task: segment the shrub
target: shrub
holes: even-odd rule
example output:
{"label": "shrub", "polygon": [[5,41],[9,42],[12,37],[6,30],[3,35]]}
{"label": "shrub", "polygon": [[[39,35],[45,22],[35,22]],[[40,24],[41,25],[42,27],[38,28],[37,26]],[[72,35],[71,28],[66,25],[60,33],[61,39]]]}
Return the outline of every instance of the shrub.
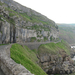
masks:
{"label": "shrub", "polygon": [[31,37],[31,42],[34,42],[36,39],[36,37]]}
{"label": "shrub", "polygon": [[47,41],[48,40],[47,37],[44,37],[44,41]]}

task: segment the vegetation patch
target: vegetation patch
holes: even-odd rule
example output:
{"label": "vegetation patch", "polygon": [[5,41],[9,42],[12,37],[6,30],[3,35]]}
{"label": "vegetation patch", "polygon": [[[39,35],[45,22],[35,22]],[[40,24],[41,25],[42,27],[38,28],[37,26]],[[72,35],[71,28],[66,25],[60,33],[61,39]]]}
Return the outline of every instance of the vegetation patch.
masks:
{"label": "vegetation patch", "polygon": [[26,26],[25,28],[33,30],[33,29],[37,31],[40,31],[41,33],[41,29],[44,29],[46,31],[50,31],[49,27],[45,27],[40,25],[38,26],[39,25],[35,25],[33,26]]}
{"label": "vegetation patch", "polygon": [[36,62],[38,61],[38,60],[35,53],[33,53],[35,52],[31,50],[26,46],[22,46],[18,44],[13,44],[10,50],[11,54],[11,58],[16,62],[19,64],[21,64],[26,68],[32,73],[36,75],[47,75]]}
{"label": "vegetation patch", "polygon": [[39,39],[36,41],[40,42],[43,40]]}
{"label": "vegetation patch", "polygon": [[1,15],[0,15],[0,21],[3,21],[4,22],[3,18],[2,20],[3,16]]}
{"label": "vegetation patch", "polygon": [[0,31],[1,35],[2,33],[2,31]]}
{"label": "vegetation patch", "polygon": [[44,41],[47,41],[49,39],[46,37],[44,37]]}
{"label": "vegetation patch", "polygon": [[50,38],[51,41],[55,40],[55,39],[52,35]]}
{"label": "vegetation patch", "polygon": [[58,51],[64,50],[67,54],[68,55],[70,55],[70,49],[68,44],[63,40],[62,41],[57,43],[53,43],[43,44],[39,46],[38,50],[38,54],[44,53],[57,54]]}
{"label": "vegetation patch", "polygon": [[36,37],[31,37],[31,42],[32,42],[36,41]]}
{"label": "vegetation patch", "polygon": [[0,5],[3,5],[5,3],[0,2]]}

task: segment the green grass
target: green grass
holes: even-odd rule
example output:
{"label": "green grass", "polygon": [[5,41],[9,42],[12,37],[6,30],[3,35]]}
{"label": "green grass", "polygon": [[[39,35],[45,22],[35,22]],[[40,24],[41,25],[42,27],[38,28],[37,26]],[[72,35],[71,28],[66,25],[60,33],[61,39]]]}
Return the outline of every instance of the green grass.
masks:
{"label": "green grass", "polygon": [[21,64],[26,68],[32,73],[36,75],[47,75],[40,67],[36,62],[38,61],[38,60],[34,51],[32,51],[26,46],[22,47],[21,45],[17,44],[13,44],[10,50],[11,54],[11,58],[16,62],[20,64]]}
{"label": "green grass", "polygon": [[[12,24],[15,25],[15,22],[14,19],[11,18],[11,19],[9,19],[3,16],[3,15],[0,15],[0,21],[4,21],[5,20],[10,23]],[[2,20],[1,18],[3,18]],[[5,19],[3,20],[3,19]]]}
{"label": "green grass", "polygon": [[57,43],[53,43],[43,44],[39,46],[38,50],[38,54],[44,53],[57,54],[58,51],[64,50],[68,56],[69,54],[70,56],[70,49],[67,43],[63,40],[62,41]]}
{"label": "green grass", "polygon": [[49,39],[46,37],[44,37],[44,41],[47,41]]}
{"label": "green grass", "polygon": [[32,42],[36,41],[36,37],[32,37],[31,39],[31,43]]}
{"label": "green grass", "polygon": [[2,18],[4,17],[0,14],[0,21],[4,21]]}
{"label": "green grass", "polygon": [[41,42],[43,40],[38,39],[37,42]]}
{"label": "green grass", "polygon": [[46,30],[44,31],[49,31],[51,30],[47,27],[44,27],[40,25],[41,26],[35,25],[33,26],[26,26],[27,30],[28,29],[34,30],[32,29],[39,31],[42,29]]}
{"label": "green grass", "polygon": [[40,23],[40,22],[46,25],[51,24],[49,23],[41,20],[38,18],[44,19],[39,16],[37,16],[31,15],[33,16],[28,16],[28,14],[26,13],[21,13],[19,14],[23,17],[28,21],[35,23],[36,21],[36,23]]}
{"label": "green grass", "polygon": [[0,5],[3,5],[5,3],[0,2]]}

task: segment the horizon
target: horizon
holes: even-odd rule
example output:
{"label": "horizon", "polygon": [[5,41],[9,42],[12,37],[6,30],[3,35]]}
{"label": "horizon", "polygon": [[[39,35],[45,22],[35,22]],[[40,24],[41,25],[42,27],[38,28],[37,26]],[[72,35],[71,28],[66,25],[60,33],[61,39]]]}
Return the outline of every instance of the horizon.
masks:
{"label": "horizon", "polygon": [[43,0],[45,1],[41,0],[42,1],[38,0],[39,1],[31,0],[33,1],[29,0],[23,0],[25,1],[19,0],[13,0],[21,4],[22,5],[32,9],[33,10],[34,10],[42,14],[43,15],[44,15],[50,19],[56,22],[57,23],[63,23],[70,24],[75,23],[75,13],[74,9],[75,5],[74,3],[75,1],[73,0],[60,0],[62,1],[58,0]]}

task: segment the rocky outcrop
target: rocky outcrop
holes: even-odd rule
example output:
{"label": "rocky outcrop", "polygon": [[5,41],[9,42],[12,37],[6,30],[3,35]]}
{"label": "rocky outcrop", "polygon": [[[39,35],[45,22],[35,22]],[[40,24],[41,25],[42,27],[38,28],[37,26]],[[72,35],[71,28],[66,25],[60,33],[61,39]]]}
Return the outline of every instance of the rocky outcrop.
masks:
{"label": "rocky outcrop", "polygon": [[[62,74],[63,75],[64,73],[64,75],[72,73],[75,73],[75,69],[74,62],[71,58],[70,54],[68,54],[71,50],[69,45],[67,43],[63,42],[62,43],[58,42],[59,43],[53,44],[54,43],[42,45],[39,47],[37,56],[39,60],[39,63],[38,63],[47,74],[49,75],[54,74],[52,75],[59,74],[59,75]],[[62,44],[60,45],[62,47],[59,47],[59,45],[57,44]],[[66,51],[65,49],[66,47]]]}
{"label": "rocky outcrop", "polygon": [[10,46],[3,46],[3,49],[2,47],[1,49],[2,46],[0,46],[0,62],[0,66],[5,75],[33,75],[35,74],[31,74],[30,71],[29,71],[24,67],[20,64],[18,64],[13,60],[10,58],[10,47],[12,46],[8,45]]}
{"label": "rocky outcrop", "polygon": [[75,68],[73,64],[73,62],[70,57],[65,54],[64,53],[62,50],[62,57],[61,57],[57,55],[47,54],[49,53],[45,54],[42,54],[39,56],[38,57],[40,61],[38,62],[42,65],[40,65],[43,69],[48,75],[53,74],[69,74],[73,72],[75,72],[74,68],[75,70]]}
{"label": "rocky outcrop", "polygon": [[[15,42],[13,43],[18,42],[35,42],[42,41],[40,42],[49,41],[55,40],[59,37],[58,34],[58,28],[56,24],[54,24],[56,23],[50,20],[46,17],[32,10],[17,3],[12,0],[0,0],[1,1],[0,4],[0,44],[3,43],[10,43]],[[28,18],[22,16],[24,13]],[[35,19],[38,21],[34,21],[33,23],[33,19]],[[35,18],[38,17],[38,19]],[[48,24],[45,23],[49,22],[48,23]],[[29,18],[31,19],[28,19]],[[42,20],[39,20],[40,19]]]}
{"label": "rocky outcrop", "polygon": [[75,54],[75,48],[71,48],[71,58],[74,58]]}

